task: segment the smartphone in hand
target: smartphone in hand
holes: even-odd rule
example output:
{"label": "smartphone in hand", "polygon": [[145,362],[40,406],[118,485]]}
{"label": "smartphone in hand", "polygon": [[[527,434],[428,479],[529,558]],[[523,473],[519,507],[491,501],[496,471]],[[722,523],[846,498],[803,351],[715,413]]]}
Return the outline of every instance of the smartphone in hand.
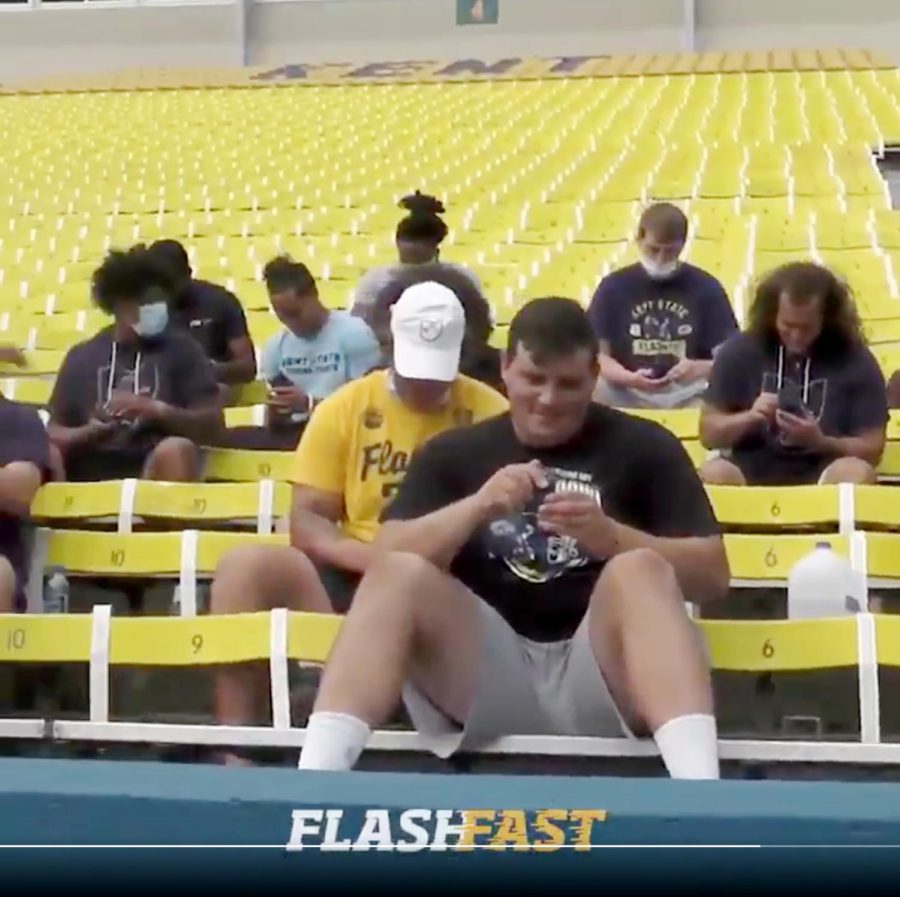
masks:
{"label": "smartphone in hand", "polygon": [[778,410],[796,417],[803,418],[808,416],[809,412],[803,402],[799,392],[796,388],[789,387],[783,387],[778,392]]}

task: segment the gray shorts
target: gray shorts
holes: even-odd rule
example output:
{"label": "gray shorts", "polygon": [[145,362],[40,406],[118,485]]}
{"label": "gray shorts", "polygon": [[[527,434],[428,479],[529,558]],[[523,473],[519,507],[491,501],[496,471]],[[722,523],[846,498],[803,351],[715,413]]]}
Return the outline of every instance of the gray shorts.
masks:
{"label": "gray shorts", "polygon": [[403,692],[405,705],[424,745],[439,757],[446,758],[457,752],[479,750],[496,738],[509,735],[554,735],[620,737],[630,735],[613,701],[591,648],[586,617],[570,640],[547,643],[534,642],[517,634],[498,612],[483,601],[478,600],[483,626],[483,641],[473,704],[466,721],[452,720],[412,683],[407,683]]}

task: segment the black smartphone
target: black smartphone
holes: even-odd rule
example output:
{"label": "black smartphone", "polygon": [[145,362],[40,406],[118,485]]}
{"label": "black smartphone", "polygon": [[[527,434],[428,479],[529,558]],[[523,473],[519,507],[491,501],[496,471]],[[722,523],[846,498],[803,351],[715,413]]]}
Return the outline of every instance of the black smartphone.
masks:
{"label": "black smartphone", "polygon": [[804,417],[808,416],[808,411],[802,400],[798,390],[788,387],[783,387],[778,393],[778,410],[797,417]]}
{"label": "black smartphone", "polygon": [[675,365],[676,361],[673,358],[666,356],[655,358],[650,367],[652,379],[660,380],[666,377]]}
{"label": "black smartphone", "polygon": [[270,388],[288,387],[293,385],[292,381],[280,370],[268,383]]}

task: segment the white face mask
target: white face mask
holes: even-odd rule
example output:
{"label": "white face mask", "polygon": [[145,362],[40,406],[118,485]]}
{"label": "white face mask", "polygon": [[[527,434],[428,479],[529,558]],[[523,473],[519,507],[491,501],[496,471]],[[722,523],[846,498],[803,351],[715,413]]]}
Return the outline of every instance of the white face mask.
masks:
{"label": "white face mask", "polygon": [[168,323],[168,307],[166,302],[161,301],[139,306],[139,321],[132,326],[136,334],[143,338],[151,338],[159,335],[164,331]]}
{"label": "white face mask", "polygon": [[676,259],[668,263],[662,264],[642,256],[640,262],[645,271],[651,279],[658,280],[665,280],[671,278],[678,270],[680,262]]}

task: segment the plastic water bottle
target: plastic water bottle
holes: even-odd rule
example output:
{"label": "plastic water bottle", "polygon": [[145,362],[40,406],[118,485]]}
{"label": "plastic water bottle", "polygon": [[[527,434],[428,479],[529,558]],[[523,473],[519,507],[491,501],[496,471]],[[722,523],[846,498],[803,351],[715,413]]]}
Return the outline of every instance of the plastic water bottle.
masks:
{"label": "plastic water bottle", "polygon": [[60,567],[48,568],[43,597],[43,609],[45,613],[67,613],[69,608],[69,581],[64,568]]}
{"label": "plastic water bottle", "polygon": [[804,619],[843,616],[865,610],[865,588],[861,575],[853,570],[848,560],[835,553],[827,542],[819,542],[813,551],[796,563],[788,575],[788,618],[793,619]]}

